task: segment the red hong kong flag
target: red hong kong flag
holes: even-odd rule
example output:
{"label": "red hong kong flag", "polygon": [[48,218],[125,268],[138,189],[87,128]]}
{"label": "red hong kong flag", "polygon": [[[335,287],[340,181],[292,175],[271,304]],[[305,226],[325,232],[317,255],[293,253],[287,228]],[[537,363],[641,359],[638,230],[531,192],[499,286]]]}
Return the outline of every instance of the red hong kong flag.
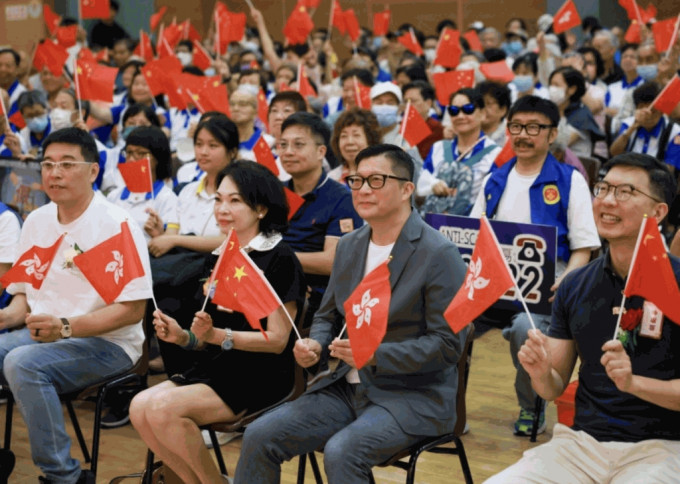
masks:
{"label": "red hong kong flag", "polygon": [[110,9],[110,0],[80,0],[80,11],[82,19],[107,19],[111,16]]}
{"label": "red hong kong flag", "polygon": [[658,223],[655,217],[645,218],[641,226],[624,292],[625,297],[639,296],[655,304],[664,315],[680,326],[680,306],[677,302],[680,298],[680,291],[665,247],[658,228]]}
{"label": "red hong kong flag", "polygon": [[652,30],[655,43],[656,51],[660,53],[665,52],[671,48],[677,37],[676,25],[678,18],[671,18],[664,20],[655,22],[652,26]]}
{"label": "red hong kong flag", "polygon": [[50,35],[54,35],[55,32],[59,25],[61,21],[61,16],[57,15],[51,8],[48,4],[43,4],[43,17]]}
{"label": "red hong kong flag", "polygon": [[677,72],[672,79],[660,93],[654,101],[653,100],[652,106],[659,111],[669,115],[671,114],[680,102],[680,78]]}
{"label": "red hong kong flag", "polygon": [[255,144],[253,148],[253,152],[258,163],[268,168],[271,172],[277,176],[279,175],[279,171],[273,154],[263,135],[261,134],[258,140]]}
{"label": "red hong kong flag", "polygon": [[494,162],[497,168],[502,166],[516,156],[516,155],[512,147],[512,140],[509,135],[502,149],[498,154]]}
{"label": "red hong kong flag", "polygon": [[444,317],[455,333],[458,333],[494,303],[509,289],[513,287],[515,283],[492,228],[487,218],[483,215],[480,220],[480,228],[465,278],[465,283],[461,286],[444,313]]}
{"label": "red hong kong flag", "polygon": [[652,18],[656,17],[657,11],[656,7],[650,3],[646,9],[642,9],[635,0],[619,0],[619,4],[626,10],[628,18],[631,20],[635,20],[640,21],[646,25]]}
{"label": "red hong kong flag", "polygon": [[74,257],[73,261],[107,305],[113,303],[128,283],[137,278],[144,276],[145,272],[132,235],[126,220],[121,225],[121,232],[107,239],[101,243],[85,252]]}
{"label": "red hong kong flag", "polygon": [[347,31],[347,26],[346,26],[344,13],[338,1],[339,0],[334,0],[333,4],[332,19],[332,25],[338,29],[341,34],[345,34]]}
{"label": "red hong kong flag", "polygon": [[358,20],[354,11],[351,7],[343,13],[344,17],[345,25],[349,36],[352,42],[356,42],[360,35],[360,29]]}
{"label": "red hong kong flag", "polygon": [[5,288],[14,283],[27,283],[39,290],[50,268],[52,262],[61,244],[65,234],[63,234],[50,246],[45,248],[37,246],[32,247],[22,255],[4,275],[0,279],[0,284]]}
{"label": "red hong kong flag", "polygon": [[488,62],[480,64],[480,70],[488,80],[497,81],[504,83],[510,83],[514,78],[514,74],[505,60],[500,60],[493,62]]}
{"label": "red hong kong flag", "polygon": [[460,32],[446,26],[442,31],[435,55],[434,64],[449,68],[454,68],[458,66],[462,50],[460,44]]}
{"label": "red hong kong flag", "polygon": [[438,101],[443,106],[449,105],[450,95],[462,88],[474,86],[474,70],[470,69],[471,70],[450,71],[432,74]]}
{"label": "red hong kong flag", "polygon": [[402,122],[400,133],[405,140],[412,146],[416,146],[427,137],[433,133],[427,123],[409,101],[406,108]]}
{"label": "red hong kong flag", "polygon": [[374,36],[378,37],[387,35],[389,28],[390,21],[391,17],[391,13],[389,9],[387,9],[381,12],[376,12],[373,16],[373,23],[374,27],[373,30]]}
{"label": "red hong kong flag", "polygon": [[403,34],[397,38],[398,42],[404,46],[408,50],[414,54],[420,56],[422,56],[424,53],[413,31],[409,29],[409,31]]}
{"label": "red hong kong flag", "polygon": [[224,242],[222,259],[217,269],[216,284],[212,302],[217,305],[221,305],[242,313],[246,318],[252,328],[260,330],[267,341],[269,339],[263,329],[260,320],[272,314],[282,303],[280,299],[262,272],[241,248],[236,235],[232,230],[229,238]]}
{"label": "red hong kong flag", "polygon": [[128,161],[118,164],[118,169],[129,191],[137,193],[148,193],[153,191],[153,184],[149,158],[145,158],[137,161]]}
{"label": "red hong kong flag", "polygon": [[305,202],[305,199],[287,187],[284,187],[284,191],[289,205],[288,221],[289,219],[290,221],[300,208]]}
{"label": "red hong kong flag", "polygon": [[308,36],[314,28],[314,24],[309,15],[306,7],[302,4],[298,3],[287,20],[283,30],[284,35],[290,44],[306,44]]}
{"label": "red hong kong flag", "polygon": [[556,35],[572,28],[581,25],[581,19],[574,3],[573,0],[567,0],[560,8],[553,18],[553,30]]}
{"label": "red hong kong flag", "polygon": [[364,277],[343,305],[348,334],[354,360],[360,370],[372,357],[384,338],[387,328],[391,296],[390,273],[388,266],[389,258]]}
{"label": "red hong kong flag", "polygon": [[471,29],[464,33],[463,37],[467,40],[471,50],[482,52],[483,50],[482,46],[477,33],[475,29]]}

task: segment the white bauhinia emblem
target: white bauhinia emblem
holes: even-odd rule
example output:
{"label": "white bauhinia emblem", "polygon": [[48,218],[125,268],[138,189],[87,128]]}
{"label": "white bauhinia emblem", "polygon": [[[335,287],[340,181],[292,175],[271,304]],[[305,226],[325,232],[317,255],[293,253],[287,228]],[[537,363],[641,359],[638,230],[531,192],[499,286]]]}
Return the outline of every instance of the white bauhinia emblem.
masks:
{"label": "white bauhinia emblem", "polygon": [[115,260],[109,262],[106,267],[105,272],[113,272],[115,283],[118,285],[119,279],[123,277],[123,255],[119,251],[115,250],[111,252]]}
{"label": "white bauhinia emblem", "polygon": [[360,304],[353,304],[352,310],[354,315],[358,317],[357,320],[356,329],[358,329],[362,326],[365,321],[367,325],[370,325],[372,313],[371,309],[379,303],[379,298],[372,298],[370,294],[370,289],[367,289],[363,295]]}
{"label": "white bauhinia emblem", "polygon": [[571,16],[572,11],[567,11],[558,22],[559,24],[564,23],[569,21]]}
{"label": "white bauhinia emblem", "polygon": [[31,276],[38,280],[44,279],[46,271],[49,265],[49,262],[42,264],[40,259],[37,254],[33,254],[33,259],[28,259],[20,263],[20,265],[26,267],[25,271],[26,275]]}
{"label": "white bauhinia emblem", "polygon": [[489,283],[491,279],[486,279],[479,276],[481,272],[482,268],[482,259],[478,257],[477,261],[471,260],[469,266],[469,271],[467,276],[466,281],[465,287],[469,289],[468,292],[468,300],[474,300],[473,296],[475,289],[482,289],[486,287]]}

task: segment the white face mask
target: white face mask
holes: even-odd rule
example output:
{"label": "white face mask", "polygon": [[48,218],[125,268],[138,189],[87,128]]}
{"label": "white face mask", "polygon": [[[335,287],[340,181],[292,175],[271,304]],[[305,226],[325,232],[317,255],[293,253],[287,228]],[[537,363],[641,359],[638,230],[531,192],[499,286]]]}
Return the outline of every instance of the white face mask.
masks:
{"label": "white face mask", "polygon": [[425,57],[427,62],[431,63],[434,61],[436,53],[436,49],[432,48],[427,48],[429,49],[424,49],[424,51]]}
{"label": "white face mask", "polygon": [[549,86],[549,99],[559,106],[561,104],[565,101],[566,97],[566,89],[561,87],[554,86]]}
{"label": "white face mask", "polygon": [[180,52],[176,54],[176,56],[179,60],[182,66],[185,67],[190,66],[193,60],[193,54],[188,52]]}
{"label": "white face mask", "polygon": [[50,113],[50,119],[53,132],[54,131],[65,128],[72,127],[73,125],[71,119],[72,113],[71,111],[59,108],[54,108]]}

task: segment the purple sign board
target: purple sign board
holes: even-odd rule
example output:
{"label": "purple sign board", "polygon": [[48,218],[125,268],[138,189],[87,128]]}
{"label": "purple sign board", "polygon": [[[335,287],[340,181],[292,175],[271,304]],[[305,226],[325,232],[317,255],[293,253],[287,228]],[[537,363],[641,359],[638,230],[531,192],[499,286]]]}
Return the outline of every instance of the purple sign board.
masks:
{"label": "purple sign board", "polygon": [[[551,304],[547,301],[552,295],[551,287],[555,280],[555,267],[557,248],[557,228],[553,226],[505,222],[489,220],[517,284],[530,311],[535,313],[549,315],[551,311]],[[475,244],[480,225],[478,218],[439,214],[426,214],[425,221],[457,246],[464,260],[468,264]],[[523,311],[516,289],[512,287],[492,307],[500,309]]]}

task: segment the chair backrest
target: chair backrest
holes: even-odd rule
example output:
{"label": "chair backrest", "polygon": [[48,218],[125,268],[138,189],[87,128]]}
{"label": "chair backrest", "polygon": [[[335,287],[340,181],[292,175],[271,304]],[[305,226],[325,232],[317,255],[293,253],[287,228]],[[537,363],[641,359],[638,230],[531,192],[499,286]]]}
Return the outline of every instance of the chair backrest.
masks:
{"label": "chair backrest", "polygon": [[471,352],[475,329],[474,324],[470,324],[463,346],[461,356],[457,364],[458,370],[458,387],[456,397],[456,409],[457,417],[456,424],[454,428],[454,434],[458,436],[462,435],[466,424],[466,393],[468,377],[471,360]]}

